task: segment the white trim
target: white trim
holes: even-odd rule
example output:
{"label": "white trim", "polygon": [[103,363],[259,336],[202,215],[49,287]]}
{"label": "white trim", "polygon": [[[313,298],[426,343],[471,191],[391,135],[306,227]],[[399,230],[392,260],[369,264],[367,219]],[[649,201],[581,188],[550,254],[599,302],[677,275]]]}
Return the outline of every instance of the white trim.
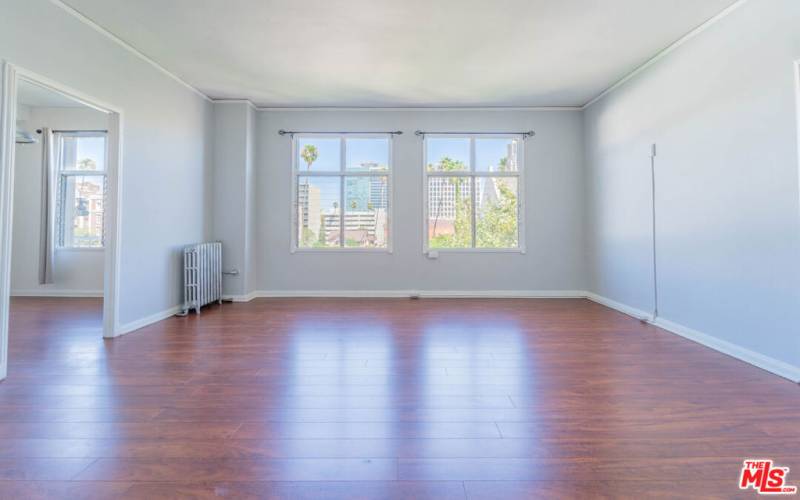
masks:
{"label": "white trim", "polygon": [[640,320],[644,320],[651,324],[664,330],[700,344],[704,346],[782,377],[796,383],[800,383],[800,367],[795,366],[712,336],[707,334],[659,317],[653,321],[651,315],[643,311],[590,292],[586,292],[586,298],[602,305],[619,311]]}
{"label": "white trim", "polygon": [[[377,132],[351,133],[321,133],[296,133],[291,135],[291,217],[290,254],[358,253],[392,254],[394,238],[394,134]],[[388,236],[385,248],[375,247],[345,247],[344,233],[346,229],[344,200],[346,186],[345,181],[347,177],[381,178],[387,177],[387,208],[386,212],[388,231]],[[340,247],[313,248],[299,247],[298,232],[300,222],[298,218],[298,205],[299,179],[301,177],[339,178],[340,182],[339,216],[340,220]],[[374,138],[388,139],[388,170],[380,172],[347,171],[346,158],[346,143],[348,139]],[[308,172],[301,172],[298,162],[299,152],[298,138],[323,138],[327,139],[338,138],[340,142],[340,151],[339,170]]]}
{"label": "white trim", "polygon": [[[0,127],[6,127],[5,134],[14,134],[13,127],[9,125],[9,118],[13,118],[16,110],[16,83],[20,80],[24,80],[65,96],[108,115],[107,156],[106,172],[107,176],[107,201],[105,209],[105,231],[104,276],[103,335],[108,338],[115,336],[118,329],[119,305],[119,293],[121,218],[122,181],[123,160],[122,109],[65,86],[53,80],[4,61],[6,77],[13,83],[9,87],[10,91],[6,97],[12,105],[1,111],[6,115],[0,118]],[[10,177],[4,179],[0,173],[0,198],[10,204],[13,197],[13,172],[14,166],[13,147],[7,157],[0,157],[0,172],[7,172]],[[6,229],[6,233],[0,233],[0,275],[10,271],[11,218],[7,224],[2,224]],[[10,282],[0,283],[0,303],[3,310],[0,314],[0,344],[7,341],[7,307],[10,290]],[[11,208],[5,214],[0,204],[0,219],[10,214]]]}
{"label": "white trim", "polygon": [[637,319],[649,322],[651,322],[653,318],[652,314],[648,313],[644,311],[610,299],[591,292],[585,292],[585,297],[594,302],[607,307],[618,311]]}
{"label": "white trim", "polygon": [[90,252],[88,253],[104,252],[106,247],[56,247],[55,250],[58,253],[77,253]]}
{"label": "white trim", "polygon": [[16,114],[16,88],[17,78],[15,68],[5,61],[0,59],[0,380],[4,380],[7,374],[8,356],[8,335],[10,302],[9,301],[11,264],[11,249],[13,210],[14,142]]}
{"label": "white trim", "polygon": [[256,110],[266,112],[281,112],[285,111],[294,112],[344,111],[359,111],[374,112],[397,111],[463,111],[467,112],[474,111],[491,111],[508,112],[512,111],[571,112],[583,111],[583,106],[477,106],[473,107],[467,106],[454,106],[450,107],[442,106],[424,106],[394,107],[388,106],[384,107],[378,106],[373,107],[343,106],[284,106],[260,106],[256,105]]}
{"label": "white trim", "polygon": [[[422,221],[422,253],[427,256],[429,252],[448,253],[515,253],[526,254],[525,209],[525,193],[526,189],[525,180],[526,158],[525,140],[520,134],[475,134],[465,133],[461,135],[424,134],[422,138],[422,196],[423,200]],[[458,248],[429,248],[429,222],[428,211],[429,189],[428,182],[431,177],[461,177],[470,179],[471,185],[470,190],[472,201],[472,247]],[[476,232],[477,220],[475,179],[479,177],[507,177],[517,179],[517,218],[518,246],[514,248],[488,248],[476,247]],[[427,143],[428,138],[457,138],[469,139],[469,162],[468,169],[463,171],[445,172],[428,172]],[[476,138],[510,139],[517,141],[517,150],[518,170],[514,172],[493,172],[476,170]]]}
{"label": "white trim", "polygon": [[123,113],[119,111],[109,115],[107,143],[107,200],[104,209],[104,216],[106,226],[104,244],[104,280],[103,327],[104,337],[109,338],[115,336],[119,326],[120,292],[119,279],[121,272],[122,213],[123,175]]}
{"label": "white trim", "polygon": [[708,19],[663,49],[639,66],[608,87],[595,97],[579,108],[585,110],[648,68],[665,57],[676,49],[721,20],[746,2],[748,0],[737,0],[717,14]]}
{"label": "white trim", "polygon": [[181,310],[181,306],[173,306],[173,307],[146,317],[121,325],[120,325],[115,333],[115,337],[121,336],[134,331],[169,318],[178,314]]}
{"label": "white trim", "polygon": [[56,150],[63,151],[65,138],[102,138],[104,146],[104,160],[103,169],[90,171],[84,170],[72,170],[64,169],[62,154],[58,154],[58,164],[56,173],[58,177],[56,189],[58,193],[52,201],[57,214],[55,221],[56,227],[55,250],[72,251],[105,251],[105,230],[101,234],[101,247],[81,247],[64,243],[68,240],[74,240],[74,234],[65,227],[67,222],[66,217],[67,212],[65,191],[66,187],[65,179],[72,177],[103,177],[103,211],[108,200],[108,196],[105,192],[108,186],[108,131],[101,132],[95,131],[77,131],[57,132],[53,133]]}
{"label": "white trim", "polygon": [[259,110],[251,100],[247,99],[211,99],[212,104],[222,104],[220,105],[229,104],[245,104],[251,109],[255,111]]}
{"label": "white trim", "polygon": [[223,295],[223,301],[242,302],[248,302],[256,298],[258,292],[254,291],[245,294],[237,295]]}
{"label": "white trim", "polygon": [[30,289],[28,290],[11,290],[10,295],[13,297],[76,297],[88,297],[103,298],[103,290],[82,290],[60,289]]}
{"label": "white trim", "polygon": [[209,102],[213,102],[211,98],[175,74],[168,70],[157,62],[134,47],[119,37],[103,27],[74,8],[66,4],[60,0],[49,0],[52,4],[60,8],[97,32],[103,35],[161,72],[197,95]]}
{"label": "white trim", "polygon": [[750,364],[796,383],[800,383],[800,368],[787,363],[720,339],[713,336],[670,321],[660,317],[655,320],[654,325],[672,333],[732,357]]}
{"label": "white trim", "polygon": [[245,296],[236,296],[245,302],[257,298],[408,298],[412,297],[427,298],[575,298],[586,298],[587,292],[579,290],[260,290],[249,293]]}

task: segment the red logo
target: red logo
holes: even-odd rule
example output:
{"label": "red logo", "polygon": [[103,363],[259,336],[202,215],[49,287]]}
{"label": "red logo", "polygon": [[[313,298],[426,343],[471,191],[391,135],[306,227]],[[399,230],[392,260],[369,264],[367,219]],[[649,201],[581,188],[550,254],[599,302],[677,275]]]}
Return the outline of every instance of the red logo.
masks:
{"label": "red logo", "polygon": [[797,486],[787,486],[786,482],[790,469],[789,467],[784,467],[774,466],[772,459],[749,459],[744,460],[739,483],[739,488],[743,490],[752,488],[760,494],[788,495],[797,493]]}

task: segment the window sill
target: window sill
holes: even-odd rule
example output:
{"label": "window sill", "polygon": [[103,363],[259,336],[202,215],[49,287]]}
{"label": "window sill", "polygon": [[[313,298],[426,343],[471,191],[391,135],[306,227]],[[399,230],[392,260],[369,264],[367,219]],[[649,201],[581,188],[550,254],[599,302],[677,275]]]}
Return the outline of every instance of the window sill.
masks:
{"label": "window sill", "polygon": [[391,254],[393,253],[391,248],[335,248],[294,248],[290,250],[290,253],[295,254],[332,254],[355,253]]}
{"label": "window sill", "polygon": [[525,248],[511,248],[507,249],[497,248],[425,248],[422,253],[427,256],[431,252],[436,252],[440,254],[445,253],[481,254],[492,253],[498,253],[505,254],[512,253],[525,254],[526,252]]}
{"label": "window sill", "polygon": [[60,247],[55,249],[57,253],[58,252],[102,252],[106,249],[103,247]]}

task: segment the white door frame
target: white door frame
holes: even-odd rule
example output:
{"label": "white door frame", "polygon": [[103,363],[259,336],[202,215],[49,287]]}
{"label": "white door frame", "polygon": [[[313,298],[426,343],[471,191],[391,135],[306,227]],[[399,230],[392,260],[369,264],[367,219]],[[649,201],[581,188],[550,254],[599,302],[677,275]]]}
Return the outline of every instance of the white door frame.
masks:
{"label": "white door frame", "polygon": [[36,74],[6,61],[0,60],[0,381],[6,377],[8,356],[8,333],[10,294],[11,250],[13,211],[14,158],[17,97],[17,85],[20,80],[28,81],[62,94],[92,108],[108,114],[107,203],[105,209],[104,292],[103,323],[103,336],[107,338],[115,337],[119,331],[119,278],[122,183],[122,110],[43,76]]}

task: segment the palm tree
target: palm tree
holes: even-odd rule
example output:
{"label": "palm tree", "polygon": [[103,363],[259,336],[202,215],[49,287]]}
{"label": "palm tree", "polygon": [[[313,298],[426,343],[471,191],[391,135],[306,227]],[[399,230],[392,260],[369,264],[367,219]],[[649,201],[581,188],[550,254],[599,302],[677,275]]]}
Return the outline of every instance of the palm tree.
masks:
{"label": "palm tree", "polygon": [[315,145],[307,144],[302,150],[300,154],[301,158],[307,163],[307,171],[310,171],[311,165],[317,160],[319,155],[318,150]]}
{"label": "palm tree", "polygon": [[[317,147],[311,144],[306,144],[303,148],[300,154],[301,158],[307,163],[307,171],[310,171],[311,166],[317,159],[319,154]],[[308,209],[309,198],[310,196],[309,178],[307,176],[304,183],[305,187],[305,199],[304,201],[305,205],[300,207],[300,210],[307,216],[305,213]]]}

